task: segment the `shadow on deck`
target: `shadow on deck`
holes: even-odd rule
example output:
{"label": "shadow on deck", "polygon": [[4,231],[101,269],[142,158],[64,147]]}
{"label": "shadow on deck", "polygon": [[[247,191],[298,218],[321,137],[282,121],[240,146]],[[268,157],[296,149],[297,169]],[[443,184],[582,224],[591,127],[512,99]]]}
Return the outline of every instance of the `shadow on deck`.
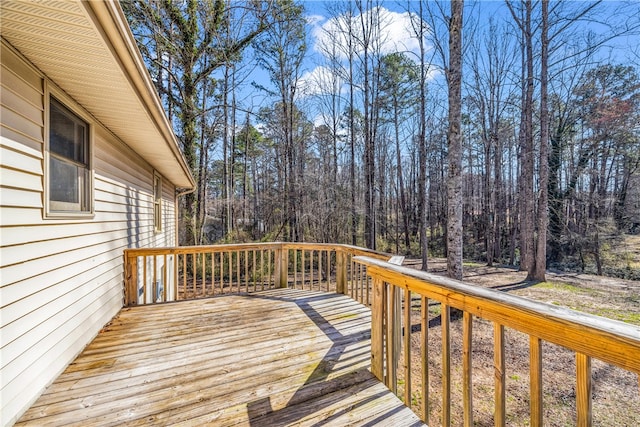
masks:
{"label": "shadow on deck", "polygon": [[405,426],[424,425],[402,402],[370,373],[370,310],[345,296],[332,293],[277,289],[262,292],[123,309],[25,414],[17,425],[207,425],[280,426],[299,425],[322,426],[369,426],[376,425]]}

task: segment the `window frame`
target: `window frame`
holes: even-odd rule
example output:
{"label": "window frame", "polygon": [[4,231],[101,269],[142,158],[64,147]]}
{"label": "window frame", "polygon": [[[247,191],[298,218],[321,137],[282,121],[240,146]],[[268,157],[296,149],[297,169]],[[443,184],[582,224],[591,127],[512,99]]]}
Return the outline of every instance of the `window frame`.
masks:
{"label": "window frame", "polygon": [[[94,209],[94,177],[93,158],[94,126],[90,118],[79,106],[63,93],[47,85],[45,92],[45,99],[44,120],[45,124],[44,135],[45,139],[43,160],[44,182],[44,219],[83,218],[93,218],[95,214]],[[51,200],[52,192],[51,188],[52,180],[52,168],[51,164],[52,158],[60,158],[68,164],[72,164],[78,166],[83,164],[53,153],[51,149],[51,124],[52,100],[62,108],[62,112],[66,114],[75,122],[82,122],[86,127],[84,147],[87,151],[85,155],[87,162],[84,166],[86,173],[86,179],[83,184],[84,188],[79,190],[79,194],[85,192],[86,203],[84,207],[82,201],[76,203]]]}
{"label": "window frame", "polygon": [[154,170],[152,183],[153,209],[154,231],[156,233],[160,233],[163,231],[162,198],[163,181],[162,176],[158,172]]}

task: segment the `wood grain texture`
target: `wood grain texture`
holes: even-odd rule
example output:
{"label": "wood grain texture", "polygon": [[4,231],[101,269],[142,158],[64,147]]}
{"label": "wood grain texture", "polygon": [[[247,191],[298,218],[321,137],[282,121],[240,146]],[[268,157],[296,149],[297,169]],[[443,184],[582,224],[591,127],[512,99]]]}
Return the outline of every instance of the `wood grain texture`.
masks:
{"label": "wood grain texture", "polygon": [[451,424],[451,356],[450,329],[450,306],[442,305],[441,310],[441,314],[442,360],[442,426],[448,426]]}
{"label": "wood grain texture", "polygon": [[[421,363],[421,394],[423,397],[421,403],[421,419],[426,422],[428,418],[429,398],[429,369],[428,346],[428,340],[429,336],[428,332],[429,326],[429,302],[427,297],[421,296],[421,324],[420,343]],[[375,316],[375,310],[372,310],[372,316]]]}
{"label": "wood grain texture", "polygon": [[505,348],[504,341],[505,335],[504,326],[496,323],[494,323],[494,377],[495,397],[494,420],[494,425],[497,427],[504,427],[506,424],[506,392],[505,357]]}
{"label": "wood grain texture", "polygon": [[17,425],[177,425],[368,425],[423,425],[416,416],[370,372],[370,336],[371,314],[369,309],[343,295],[286,289],[275,289],[248,295],[236,295],[123,309],[114,319],[24,415]]}
{"label": "wood grain texture", "polygon": [[463,418],[465,427],[471,427],[474,425],[473,420],[473,390],[472,355],[473,316],[466,312],[463,315],[463,399]]}
{"label": "wood grain texture", "polygon": [[577,353],[576,356],[576,395],[577,417],[577,426],[582,427],[590,427],[592,424],[592,392],[591,369],[591,358],[585,354]]}
{"label": "wood grain texture", "polygon": [[536,337],[530,336],[530,393],[531,397],[530,401],[531,421],[531,426],[538,427],[543,425],[543,382],[542,359],[542,340]]}

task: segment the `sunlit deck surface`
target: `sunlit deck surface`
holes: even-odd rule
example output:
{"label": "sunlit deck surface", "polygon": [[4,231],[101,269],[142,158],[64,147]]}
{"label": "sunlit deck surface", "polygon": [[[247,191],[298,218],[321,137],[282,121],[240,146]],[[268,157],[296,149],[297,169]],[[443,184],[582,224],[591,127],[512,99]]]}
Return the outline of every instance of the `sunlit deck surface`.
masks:
{"label": "sunlit deck surface", "polygon": [[124,309],[96,338],[34,404],[16,425],[201,425],[278,426],[299,425],[322,426],[406,426],[423,425],[415,415],[392,393],[370,373],[370,310],[347,297],[333,293],[278,289],[243,295],[236,295]]}

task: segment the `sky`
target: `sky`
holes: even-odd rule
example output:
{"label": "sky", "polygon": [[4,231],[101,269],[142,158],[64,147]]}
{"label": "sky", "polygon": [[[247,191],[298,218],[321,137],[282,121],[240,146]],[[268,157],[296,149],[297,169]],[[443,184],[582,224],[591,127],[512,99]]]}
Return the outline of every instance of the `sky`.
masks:
{"label": "sky", "polygon": [[[303,64],[298,93],[299,100],[320,94],[322,90],[315,82],[327,78],[330,74],[321,46],[327,42],[328,34],[336,27],[338,18],[332,11],[339,7],[344,2],[332,1],[303,1],[307,23],[307,40],[308,48],[307,55]],[[409,13],[406,10],[408,2],[399,0],[377,2],[383,20],[385,39],[382,45],[382,53],[404,52],[417,61],[418,41],[412,33]],[[490,20],[513,23],[513,20],[504,0],[484,0],[476,1],[466,0],[465,5],[465,13],[469,16],[479,16],[476,31],[480,32],[486,29]],[[640,56],[640,37],[638,32],[632,36],[622,37],[609,41],[600,51],[599,55],[606,61],[627,63],[635,57],[636,66],[640,66],[640,58],[631,53],[635,48]],[[631,19],[640,22],[640,0],[622,1],[606,0],[600,6],[606,13],[597,17],[602,21],[609,21],[619,24]],[[573,28],[579,32],[591,31],[598,32],[607,28],[603,23],[591,20],[574,24]],[[265,94],[256,93],[255,89],[251,91],[251,108],[267,105],[273,101]],[[268,85],[268,77],[262,70],[254,70],[251,79]],[[565,7],[580,9],[593,2],[571,0],[564,3]],[[612,12],[622,4],[626,4],[626,11],[617,15]],[[437,70],[432,69],[430,78],[437,79],[441,75]],[[410,1],[412,8],[417,7],[417,1]],[[468,39],[470,31],[466,31],[462,35]],[[559,2],[551,1],[552,6]],[[343,92],[347,91],[343,83]]]}
{"label": "sky", "polygon": [[[306,96],[316,94],[319,89],[311,83],[314,79],[328,72],[323,66],[321,45],[327,41],[328,34],[336,27],[337,17],[329,12],[339,2],[304,1],[308,27],[309,46],[308,57],[304,65],[304,72],[302,78]],[[407,1],[381,1],[379,3],[385,29],[385,38],[382,48],[383,53],[404,52],[417,59],[418,41],[412,33],[409,13],[406,11]],[[465,11],[480,15],[479,30],[488,24],[489,20],[513,22],[512,18],[503,0],[466,1]],[[608,0],[599,5],[606,15],[597,16],[599,21],[609,21],[618,24],[626,20],[640,21],[640,0],[630,1],[622,14],[617,17],[613,11],[624,2]],[[611,41],[601,49],[600,55],[621,62],[628,61],[634,46],[640,45],[640,39],[637,33],[633,36],[621,37]],[[594,20],[576,23],[574,27],[577,31],[587,30],[597,32],[606,30],[606,26]],[[593,2],[581,1],[570,1],[567,6],[580,9]],[[412,8],[416,8],[416,2],[412,2]]]}

